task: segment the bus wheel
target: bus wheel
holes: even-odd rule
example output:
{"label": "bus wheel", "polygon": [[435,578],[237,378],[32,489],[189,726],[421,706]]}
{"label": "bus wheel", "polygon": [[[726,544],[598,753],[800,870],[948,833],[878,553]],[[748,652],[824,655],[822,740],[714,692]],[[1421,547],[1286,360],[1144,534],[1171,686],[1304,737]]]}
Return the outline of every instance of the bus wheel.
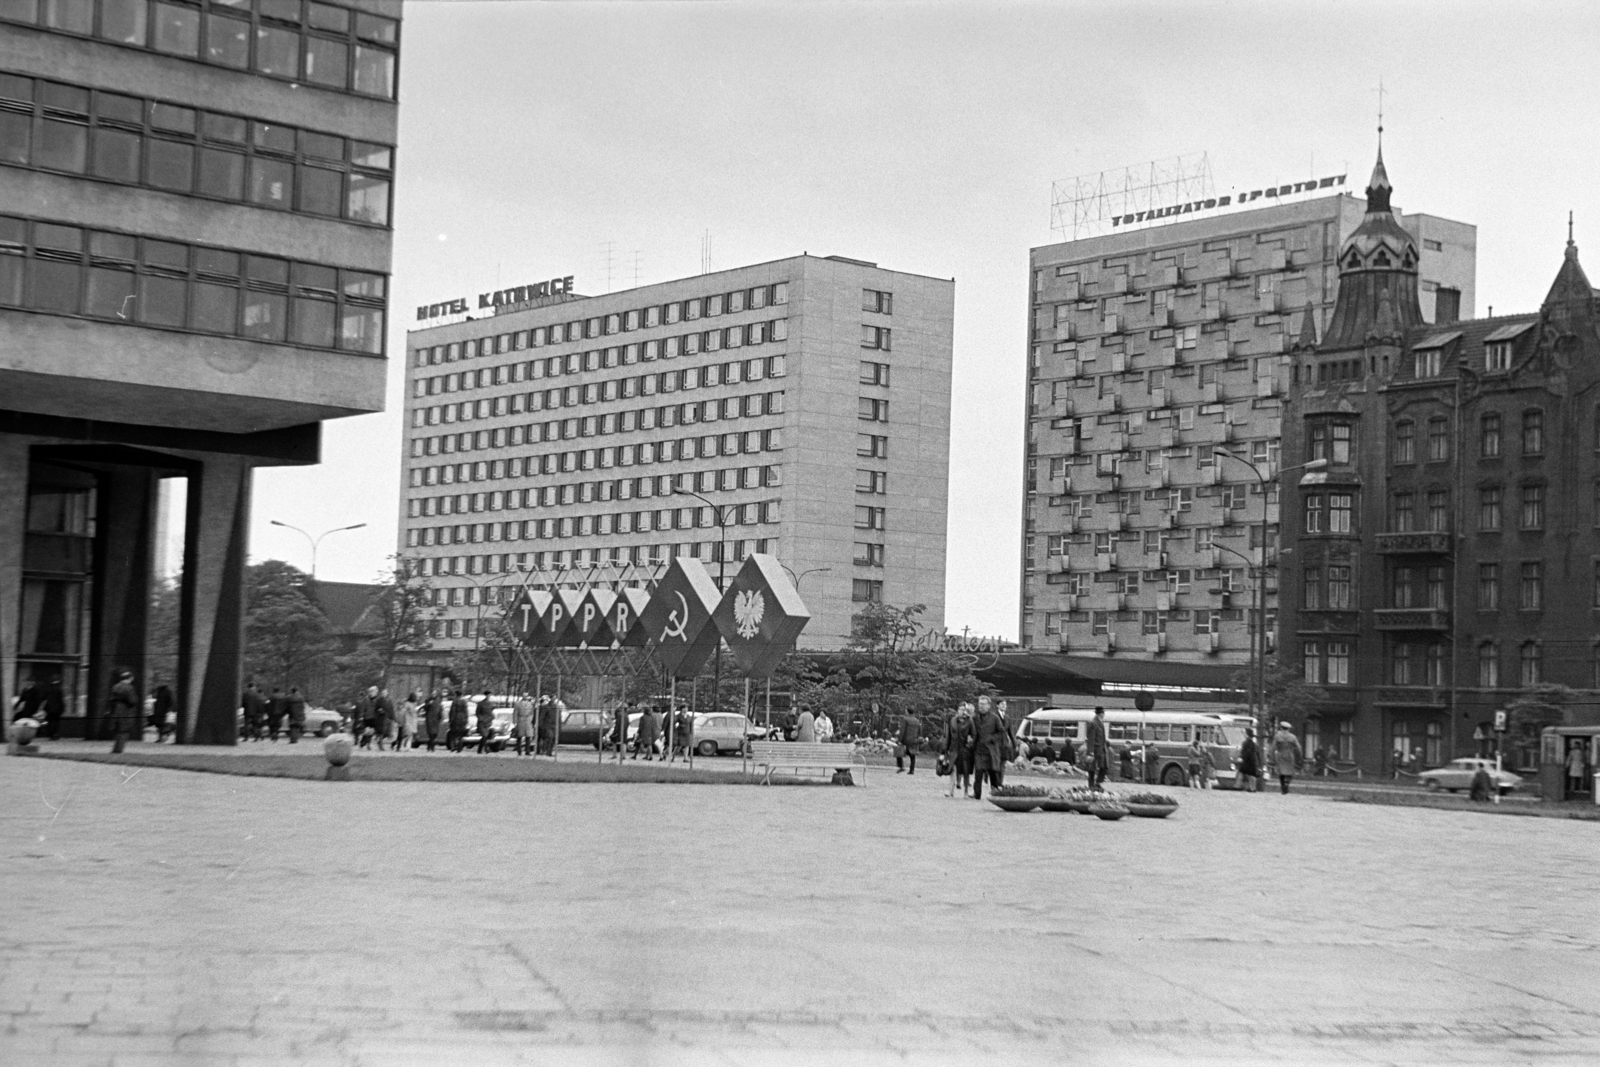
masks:
{"label": "bus wheel", "polygon": [[1175,764],[1170,764],[1164,770],[1161,778],[1162,784],[1171,787],[1180,787],[1186,784],[1186,775],[1182,768]]}

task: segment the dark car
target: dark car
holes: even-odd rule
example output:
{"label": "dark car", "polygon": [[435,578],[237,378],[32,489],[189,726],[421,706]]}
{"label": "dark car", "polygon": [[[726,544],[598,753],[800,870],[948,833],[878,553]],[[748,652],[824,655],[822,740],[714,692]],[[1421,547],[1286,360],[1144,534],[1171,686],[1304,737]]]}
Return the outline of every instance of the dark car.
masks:
{"label": "dark car", "polygon": [[593,747],[598,747],[602,738],[612,727],[614,721],[612,716],[600,709],[569,709],[562,714],[558,739],[560,744]]}

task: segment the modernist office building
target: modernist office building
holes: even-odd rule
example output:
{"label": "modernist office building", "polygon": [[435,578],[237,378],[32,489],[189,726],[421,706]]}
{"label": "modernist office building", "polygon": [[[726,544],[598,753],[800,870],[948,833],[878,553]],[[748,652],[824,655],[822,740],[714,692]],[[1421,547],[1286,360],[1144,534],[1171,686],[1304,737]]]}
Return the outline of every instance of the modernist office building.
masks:
{"label": "modernist office building", "polygon": [[322,419],[380,410],[383,402],[400,0],[252,0],[210,6],[122,0],[24,1],[0,4],[0,500],[0,708],[24,687],[61,690],[69,732],[104,735],[106,695],[115,672],[130,669],[143,689],[158,482],[170,476],[189,480],[176,693],[182,741],[231,744],[240,689],[242,583],[253,467],[317,462]]}
{"label": "modernist office building", "polygon": [[[1338,305],[1319,344],[1294,354],[1283,441],[1286,463],[1325,460],[1327,467],[1286,481],[1283,589],[1285,651],[1323,698],[1294,717],[1309,751],[1320,744],[1374,772],[1435,766],[1455,756],[1482,752],[1493,742],[1494,713],[1549,682],[1579,691],[1569,698],[1594,721],[1600,674],[1600,398],[1600,351],[1596,299],[1571,238],[1540,309],[1471,322],[1427,324],[1418,300],[1419,270],[1428,253],[1388,208],[1390,185],[1380,156],[1362,223],[1340,248]],[[1538,736],[1511,724],[1505,755],[1519,769],[1538,761]]]}
{"label": "modernist office building", "polygon": [[[1260,558],[1264,485],[1268,543],[1275,541],[1278,513],[1275,482],[1290,351],[1301,337],[1314,341],[1330,316],[1338,287],[1338,248],[1364,217],[1361,200],[1335,193],[1036,248],[1031,252],[1030,329],[1020,631],[1022,643],[1035,649],[1094,656],[1242,665],[1251,658],[1252,570]],[[1472,312],[1475,265],[1475,227],[1426,215],[1410,215],[1401,222],[1417,243],[1423,312],[1447,321]],[[1270,570],[1265,594],[1268,643],[1275,631],[1275,591]],[[1318,373],[1345,373],[1333,364]]]}
{"label": "modernist office building", "polygon": [[400,551],[429,575],[442,605],[435,648],[470,648],[485,611],[527,572],[661,562],[686,553],[711,562],[726,542],[729,578],[748,552],[773,553],[790,569],[813,616],[801,639],[804,647],[836,647],[849,637],[852,615],[869,602],[927,605],[926,623],[943,624],[954,282],[888,270],[854,259],[802,256],[598,296],[534,295],[568,287],[560,282],[482,298],[499,313],[410,333]]}

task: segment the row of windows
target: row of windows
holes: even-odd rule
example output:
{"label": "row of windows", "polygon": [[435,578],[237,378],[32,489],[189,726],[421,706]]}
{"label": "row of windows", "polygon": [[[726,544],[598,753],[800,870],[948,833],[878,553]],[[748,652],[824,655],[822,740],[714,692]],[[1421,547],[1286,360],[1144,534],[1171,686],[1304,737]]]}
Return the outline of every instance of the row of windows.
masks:
{"label": "row of windows", "polygon": [[388,225],[393,149],[389,146],[139,98],[0,73],[0,163],[78,174],[147,187],[377,225]]}
{"label": "row of windows", "polygon": [[[1192,536],[1194,552],[1207,552],[1218,546],[1216,542],[1219,528],[1206,526],[1175,529],[1152,529],[1140,531],[1114,532],[1106,531],[1056,535],[1052,534],[1047,536],[1047,549],[1050,556],[1063,556],[1067,544],[1092,544],[1095,554],[1109,554],[1115,551],[1117,542],[1141,544],[1144,554],[1174,550],[1189,551]],[[1251,525],[1251,548],[1259,548],[1260,533],[1259,526]],[[1277,540],[1275,523],[1268,531],[1268,543],[1275,546]]]}
{"label": "row of windows", "polygon": [[[1544,606],[1543,562],[1527,561],[1518,564],[1518,609],[1525,611],[1542,611]],[[1501,606],[1501,565],[1497,563],[1485,563],[1478,566],[1477,597],[1477,608],[1484,611],[1498,611]]]}
{"label": "row of windows", "polygon": [[[411,458],[509,447],[625,432],[630,421],[620,417],[629,413],[569,419],[411,439]],[[733,455],[781,449],[781,428],[765,430],[747,430],[672,440],[613,446],[588,451],[603,453],[597,460],[602,467],[625,466],[716,455]],[[715,401],[702,405],[686,405],[640,411],[638,429],[655,429],[658,412],[662,420],[695,413],[697,418],[710,410]],[[764,394],[778,399],[780,407],[782,394]]]}
{"label": "row of windows", "polygon": [[778,487],[781,483],[781,469],[776,464],[647,477],[578,482],[534,488],[490,491],[408,499],[407,512],[409,518],[558,506],[669,496],[680,490],[704,493]]}
{"label": "row of windows", "polygon": [[[1166,592],[1178,595],[1191,595],[1197,583],[1201,585],[1200,592],[1207,594],[1229,594],[1246,590],[1245,569],[1240,568],[1174,568],[1147,570],[1132,569],[1114,572],[1068,571],[1051,577],[1061,577],[1064,581],[1049,583],[1066,587],[1060,591],[1066,595],[1088,596],[1100,592],[1136,596],[1142,592]],[[1095,584],[1107,585],[1107,590],[1094,590]],[[1269,578],[1269,591],[1275,590]]]}
{"label": "row of windows", "polygon": [[[663,565],[675,556],[695,557],[710,562],[716,562],[723,541],[668,544],[594,547],[475,555],[410,557],[417,574],[424,577],[499,574],[522,576],[530,572],[546,572],[602,565]],[[728,559],[742,561],[751,553],[770,553],[776,543],[775,539],[726,540]],[[514,586],[482,586],[487,603],[507,602]]]}
{"label": "row of windows", "polygon": [[[1485,342],[1482,363],[1483,370],[1492,373],[1501,373],[1510,371],[1514,352],[1513,342],[1508,340]],[[1413,350],[1413,376],[1417,378],[1440,377],[1445,369],[1442,347]]]}
{"label": "row of windows", "polygon": [[320,348],[382,354],[384,343],[386,276],[226,250],[0,216],[0,305]]}
{"label": "row of windows", "polygon": [[[527,477],[706,458],[782,451],[782,429],[771,429],[581,450],[501,460],[482,461],[415,468],[411,477],[414,485],[452,484],[452,479],[459,481]],[[474,435],[462,434],[457,444],[486,448],[494,438],[487,430]]]}
{"label": "row of windows", "polygon": [[[1196,635],[1222,633],[1222,623],[1243,621],[1243,611],[1238,609],[1196,609],[1192,611],[1150,612],[1123,612],[1103,611],[1059,613],[1069,623],[1089,623],[1091,636],[1102,636],[1110,633],[1113,622],[1138,620],[1142,633],[1167,633],[1170,621],[1192,621],[1193,631]],[[1274,613],[1268,612],[1268,630],[1275,626]],[[1047,632],[1050,624],[1049,613],[1045,613]]]}
{"label": "row of windows", "polygon": [[[1477,685],[1482,688],[1498,688],[1502,685],[1501,668],[1502,653],[1498,642],[1487,641],[1480,644],[1477,651]],[[1542,645],[1536,640],[1527,640],[1520,645],[1518,658],[1520,683],[1523,688],[1541,685],[1544,681]],[[1595,675],[1600,678],[1600,665]]]}
{"label": "row of windows", "polygon": [[[785,393],[777,391],[594,415],[570,418],[507,428],[506,439],[513,443],[559,440],[693,425],[780,414],[785,411]],[[448,424],[523,412],[522,394],[513,396],[413,410],[412,427]],[[545,399],[544,394],[528,394],[528,398]]]}
{"label": "row of windows", "polygon": [[[571,353],[523,363],[504,365],[508,381],[531,380],[610,368],[618,366],[742,348],[788,339],[787,318],[767,321],[637,343],[605,349]],[[413,396],[446,391],[445,382],[452,379],[461,380],[462,375],[445,375],[413,381]],[[416,360],[426,351],[431,365],[436,348],[416,351]]]}
{"label": "row of windows", "polygon": [[313,0],[211,0],[204,10],[198,0],[6,0],[0,7],[0,19],[39,25],[45,29],[88,37],[315,86],[390,99],[394,98],[399,21]]}
{"label": "row of windows", "polygon": [[1302,643],[1302,654],[1303,675],[1305,682],[1315,685],[1346,685],[1350,683],[1350,670],[1352,655],[1352,642],[1340,640],[1321,641],[1313,640]]}
{"label": "row of windows", "polygon": [[[716,528],[717,509],[702,506],[514,521],[449,525],[407,529],[407,547],[429,547],[456,544],[618,535],[656,531]],[[780,522],[779,501],[762,501],[733,506],[725,510],[726,525],[768,525]]]}
{"label": "row of windows", "polygon": [[[788,282],[777,283],[679,301],[502,334],[497,336],[418,349],[416,365],[434,364],[577,341],[741,312],[788,304]],[[514,288],[507,291],[513,304],[524,302],[526,295]]]}
{"label": "row of windows", "polygon": [[[781,377],[786,376],[786,355],[777,355],[593,382],[533,392],[521,401],[530,410],[594,403]],[[514,363],[415,379],[411,390],[415,398],[493,387],[559,376],[565,368],[568,374],[609,369],[638,362],[640,345],[629,345],[618,348],[572,353],[565,357]],[[505,401],[510,412],[520,411],[515,398]],[[658,342],[647,342],[644,349]]]}
{"label": "row of windows", "polygon": [[[1544,412],[1540,409],[1530,409],[1522,412],[1521,433],[1521,455],[1538,456],[1545,453]],[[1502,415],[1491,411],[1479,418],[1479,455],[1484,458],[1494,458],[1503,455]],[[1450,456],[1449,423],[1447,417],[1430,417],[1427,426],[1427,460],[1432,461],[1448,460]],[[1401,420],[1395,424],[1394,455],[1396,463],[1416,462],[1416,423],[1411,420]],[[1600,443],[1600,410],[1596,412],[1596,440]]]}

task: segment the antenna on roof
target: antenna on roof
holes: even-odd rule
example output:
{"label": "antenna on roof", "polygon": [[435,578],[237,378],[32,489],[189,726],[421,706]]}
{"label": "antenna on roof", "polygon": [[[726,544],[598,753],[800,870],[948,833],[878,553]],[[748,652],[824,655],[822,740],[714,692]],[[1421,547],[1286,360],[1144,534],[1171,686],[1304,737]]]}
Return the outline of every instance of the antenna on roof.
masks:
{"label": "antenna on roof", "polygon": [[702,274],[710,273],[712,268],[711,241],[711,235],[708,229],[704,231],[702,240],[701,271]]}

